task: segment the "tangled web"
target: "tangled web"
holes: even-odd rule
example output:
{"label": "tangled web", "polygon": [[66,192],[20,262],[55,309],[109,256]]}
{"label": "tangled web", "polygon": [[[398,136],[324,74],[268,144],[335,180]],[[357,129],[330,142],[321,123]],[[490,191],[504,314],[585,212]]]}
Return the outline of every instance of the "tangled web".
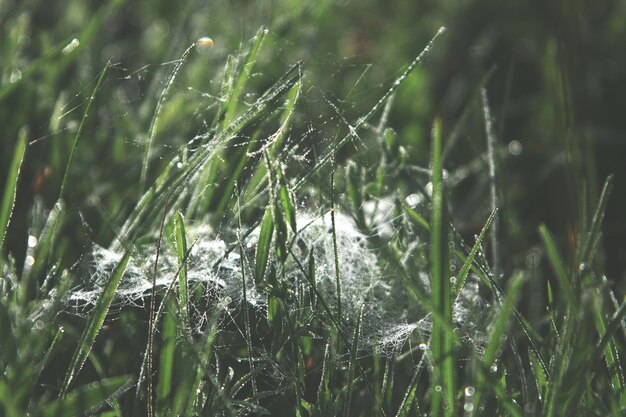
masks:
{"label": "tangled web", "polygon": [[[368,246],[368,237],[361,232],[349,216],[337,212],[335,219],[335,234],[341,296],[342,324],[349,333],[360,323],[359,347],[368,350],[375,348],[381,353],[392,355],[400,350],[411,334],[429,333],[430,319],[425,309],[409,309],[405,287],[391,274],[386,272],[375,249]],[[196,284],[202,284],[206,289],[203,304],[233,311],[244,303],[244,275],[245,281],[245,301],[249,307],[263,313],[267,308],[268,293],[254,283],[248,259],[253,259],[259,233],[258,228],[252,231],[243,243],[245,262],[241,262],[241,251],[228,251],[233,244],[217,236],[209,225],[198,224],[188,228],[188,239],[193,240],[187,260],[187,275],[190,288]],[[292,250],[284,265],[284,276],[294,292],[299,288],[311,289],[302,267],[309,262],[310,252],[314,253],[316,293],[334,313],[340,308],[337,293],[337,276],[331,217],[329,213],[322,214],[302,211],[298,215],[299,230]],[[156,252],[154,245],[145,245],[131,258],[117,290],[115,304],[117,308],[141,304],[151,291]],[[84,311],[95,303],[122,254],[96,245],[92,252],[83,286],[69,293],[68,304]],[[476,282],[468,282],[454,304],[454,322],[463,339],[472,343],[478,351],[485,332],[479,325],[484,320],[485,301],[481,299]],[[180,265],[175,248],[167,245],[161,245],[154,288],[160,291],[175,287]],[[427,272],[419,272],[417,278],[425,288],[429,289],[429,278]],[[191,324],[192,330],[202,331],[202,323]],[[247,266],[243,275],[241,270],[242,264]],[[233,231],[224,235],[237,236]],[[319,308],[318,314],[326,314]]]}

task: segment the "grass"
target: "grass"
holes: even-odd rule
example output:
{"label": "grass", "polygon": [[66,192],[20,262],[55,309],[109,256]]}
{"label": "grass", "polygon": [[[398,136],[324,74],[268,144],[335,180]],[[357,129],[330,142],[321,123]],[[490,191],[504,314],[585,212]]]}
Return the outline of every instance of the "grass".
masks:
{"label": "grass", "polygon": [[[356,10],[326,2],[244,6],[218,1],[207,15],[188,2],[181,10],[140,2],[108,1],[98,8],[67,0],[58,7],[1,5],[0,96],[3,135],[0,208],[0,416],[144,415],[451,416],[619,416],[626,410],[626,382],[621,364],[626,342],[624,287],[607,272],[613,261],[605,235],[621,171],[598,187],[600,156],[583,157],[587,144],[577,132],[576,69],[558,56],[554,41],[535,57],[534,75],[503,72],[488,62],[471,81],[455,75],[468,92],[462,99],[441,89],[451,48],[455,53],[462,19],[474,16],[440,6],[425,6],[427,29],[420,29],[419,42],[381,31],[377,40],[349,21],[368,22],[366,10],[386,17],[388,10],[378,3]],[[508,141],[524,106],[516,85],[538,75],[546,87],[532,96],[539,113],[525,113],[526,136],[538,135],[537,143]],[[536,182],[553,180],[554,200],[515,181],[518,172]],[[208,27],[215,27],[213,50],[198,49],[195,42]],[[238,15],[248,19],[243,27],[230,27]],[[50,23],[45,15],[64,15],[60,23]],[[545,202],[550,210],[534,211],[536,201]],[[448,30],[442,29],[436,16],[446,17]],[[333,38],[354,29],[359,36]],[[319,47],[307,49],[314,32]],[[332,56],[333,72],[322,65]]]}

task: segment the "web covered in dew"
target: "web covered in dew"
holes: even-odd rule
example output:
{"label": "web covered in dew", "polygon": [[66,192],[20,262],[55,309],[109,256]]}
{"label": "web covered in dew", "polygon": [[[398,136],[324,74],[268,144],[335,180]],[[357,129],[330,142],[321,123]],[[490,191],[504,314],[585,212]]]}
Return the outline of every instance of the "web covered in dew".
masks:
{"label": "web covered in dew", "polygon": [[[335,227],[341,291],[341,304],[345,329],[351,332],[360,320],[360,347],[367,350],[375,348],[380,352],[391,355],[397,353],[411,335],[429,333],[430,317],[424,310],[420,317],[407,318],[406,295],[394,286],[394,277],[387,274],[381,266],[376,251],[368,247],[367,237],[360,232],[349,216],[340,213],[335,216]],[[209,226],[196,224],[188,230],[189,237],[194,242],[187,259],[187,274],[189,288],[201,283],[205,291],[205,304],[229,311],[236,311],[244,301],[244,282],[239,251],[228,251],[234,242],[227,242],[215,234]],[[330,214],[299,212],[298,221],[302,226],[297,235],[297,244],[285,264],[285,277],[295,292],[297,288],[311,288],[301,268],[306,265],[311,251],[315,254],[315,277],[318,297],[322,297],[334,313],[339,307],[336,285],[335,255]],[[150,246],[130,260],[117,291],[115,307],[120,309],[126,306],[142,305],[152,290],[152,277],[156,255],[154,245]],[[122,253],[98,246],[93,249],[89,264],[86,282],[82,287],[70,293],[68,303],[78,311],[88,311],[103,290],[103,286],[122,257]],[[454,320],[463,337],[479,342],[474,348],[480,350],[480,340],[484,336],[479,333],[481,318],[477,316],[486,303],[480,297],[477,282],[468,282],[457,299],[454,308]],[[180,263],[174,247],[162,245],[154,287],[160,293],[168,289],[176,291]],[[256,286],[251,274],[246,270],[245,301],[249,306],[263,314],[267,308],[267,294]],[[246,262],[254,257],[259,231],[257,227],[244,242]],[[428,275],[421,271],[419,278],[428,289]],[[191,327],[196,332],[204,331],[201,321]]]}
{"label": "web covered in dew", "polygon": [[[360,325],[360,348],[374,350],[391,355],[398,353],[412,335],[424,335],[430,331],[430,318],[425,308],[409,308],[407,295],[397,277],[387,269],[377,250],[371,247],[368,237],[359,229],[350,215],[338,211],[335,216],[336,248],[333,239],[333,228],[328,207],[315,209],[303,205],[297,209],[298,232],[291,239],[292,249],[284,264],[284,275],[292,292],[311,291],[311,285],[301,268],[309,262],[310,253],[314,255],[316,295],[323,299],[333,314],[340,309],[343,313],[340,324],[349,336]],[[195,311],[201,311],[208,306],[228,312],[244,307],[263,313],[267,310],[268,294],[253,279],[254,261],[261,226],[253,227],[239,243],[240,231],[230,222],[217,228],[207,222],[197,220],[188,224],[187,233],[191,249],[186,260],[188,284],[190,288],[200,285],[204,292],[202,305],[192,306]],[[145,301],[155,289],[160,294],[176,290],[180,263],[176,248],[163,242],[157,257],[156,244],[137,245],[118,287],[113,307],[117,310],[130,306],[146,307]],[[81,269],[82,285],[69,293],[67,303],[76,311],[88,314],[124,253],[117,244],[107,248],[95,245]],[[457,298],[454,307],[454,322],[462,336],[480,350],[483,336],[480,324],[484,318],[486,302],[480,297],[478,284],[469,280]],[[336,149],[349,141],[359,142],[358,130],[386,104],[403,79],[420,60],[421,54],[383,95],[374,108],[362,118],[352,123],[344,119],[339,110],[330,102],[334,116],[321,122],[350,131],[343,139],[326,139],[331,151],[318,158],[316,168],[330,162]],[[311,152],[299,149],[300,145],[317,132],[314,121],[302,123],[311,127],[296,138],[288,137],[287,152],[281,155],[287,165],[306,166],[311,160]],[[369,208],[378,235],[388,239],[394,232],[394,220],[391,216],[393,195]],[[290,181],[296,196],[301,186],[311,180],[310,171]],[[429,278],[427,271],[413,271],[417,280],[428,292]],[[152,144],[162,102],[160,100],[147,139]],[[169,91],[182,64],[182,59],[166,83],[164,91]],[[190,324],[192,331],[203,332],[202,320]],[[244,147],[248,143],[246,138],[239,136],[233,146]],[[268,190],[257,192],[257,198],[267,198]],[[190,144],[201,143],[203,138],[199,136],[192,139]],[[327,313],[319,310],[320,319],[328,319]],[[201,170],[190,172],[191,181]],[[337,279],[341,289],[341,297],[337,296]],[[262,150],[266,150],[272,145],[269,141]],[[141,176],[147,175],[145,164]],[[187,49],[183,59],[190,53]],[[329,129],[325,125],[320,131]]]}

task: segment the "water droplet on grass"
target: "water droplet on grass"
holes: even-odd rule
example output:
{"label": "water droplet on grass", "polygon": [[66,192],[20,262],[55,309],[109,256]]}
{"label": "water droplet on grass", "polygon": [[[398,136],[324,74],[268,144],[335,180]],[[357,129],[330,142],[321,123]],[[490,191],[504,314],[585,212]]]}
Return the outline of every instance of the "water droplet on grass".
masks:
{"label": "water droplet on grass", "polygon": [[62,53],[67,55],[74,51],[80,44],[80,42],[78,38],[74,38],[62,49]]}
{"label": "water droplet on grass", "polygon": [[522,144],[518,141],[516,140],[512,140],[508,145],[508,149],[511,155],[517,156],[521,154],[523,150],[523,148]]}
{"label": "water droplet on grass", "polygon": [[18,81],[22,78],[22,72],[18,69],[13,69],[10,76],[9,81],[10,83],[14,83]]}

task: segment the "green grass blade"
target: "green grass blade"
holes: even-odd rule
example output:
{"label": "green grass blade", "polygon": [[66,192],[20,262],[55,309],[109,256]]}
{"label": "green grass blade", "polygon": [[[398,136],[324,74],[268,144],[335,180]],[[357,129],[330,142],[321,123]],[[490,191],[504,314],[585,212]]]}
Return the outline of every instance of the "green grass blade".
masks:
{"label": "green grass blade", "polygon": [[184,219],[181,213],[177,211],[175,223],[176,246],[178,261],[181,266],[179,276],[179,305],[184,326],[188,326],[189,309],[188,304],[188,293],[187,270],[187,266],[186,255],[188,250]]}
{"label": "green grass blade", "polygon": [[348,417],[350,413],[352,397],[355,381],[355,368],[358,366],[357,361],[357,355],[361,334],[361,326],[365,308],[365,305],[361,305],[360,311],[354,332],[350,350],[350,361],[348,365],[347,388],[346,399],[344,411],[344,416]]}
{"label": "green grass blade", "polygon": [[362,190],[363,188],[360,179],[363,173],[359,171],[355,163],[349,160],[346,169],[347,194],[348,198],[352,205],[353,212],[356,213],[356,218],[357,222],[365,226],[365,219],[363,211],[363,199]]}
{"label": "green grass blade", "polygon": [[26,150],[28,131],[26,128],[22,128],[19,133],[17,143],[13,155],[12,161],[8,171],[0,208],[0,271],[2,264],[2,251],[5,237],[10,221],[15,202],[17,185],[20,171]]}
{"label": "green grass blade", "polygon": [[[623,392],[624,379],[619,360],[618,350],[614,340],[612,338],[607,345],[604,351],[604,355],[607,367],[611,375],[611,381],[612,387],[615,392]],[[606,320],[602,308],[603,303],[602,303],[600,294],[597,294],[593,299],[596,327],[600,335],[606,334],[607,330]]]}
{"label": "green grass blade", "polygon": [[496,361],[498,352],[501,348],[503,337],[507,329],[509,322],[511,316],[517,303],[524,280],[522,276],[518,275],[513,278],[507,295],[503,301],[502,306],[491,332],[487,344],[482,360],[482,365],[478,372],[477,386],[473,403],[474,405],[474,410],[480,409],[483,398],[485,395],[486,381],[485,374]]}
{"label": "green grass blade", "polygon": [[256,62],[257,58],[262,46],[263,42],[267,36],[268,32],[267,28],[262,26],[252,39],[250,48],[246,56],[244,65],[227,99],[227,103],[224,112],[224,118],[222,122],[222,129],[229,125],[233,119],[236,111],[238,101],[250,77],[253,68]]}
{"label": "green grass blade", "polygon": [[105,379],[82,387],[73,391],[63,398],[55,400],[36,411],[31,414],[32,416],[43,417],[74,417],[93,413],[99,407],[112,398],[120,394],[131,386],[132,376],[120,376]]}
{"label": "green grass blade", "polygon": [[67,371],[61,388],[60,397],[65,397],[68,389],[76,374],[80,371],[86,360],[89,354],[97,336],[102,326],[130,258],[131,252],[127,251],[113,270],[109,279],[98,300],[95,305],[94,310],[83,332],[77,348]]}
{"label": "green grass blade", "polygon": [[433,306],[440,315],[433,315],[431,340],[434,368],[431,412],[434,417],[443,415],[454,416],[454,397],[455,393],[454,376],[454,367],[453,338],[444,328],[452,322],[452,302],[451,285],[449,277],[448,250],[448,235],[446,215],[447,210],[443,180],[442,141],[441,122],[438,118],[433,125],[432,162],[432,179],[431,236],[431,278],[432,300]]}
{"label": "green grass blade", "polygon": [[623,325],[623,320],[626,315],[626,299],[620,306],[611,319],[607,324],[605,332],[596,346],[596,357],[601,357],[618,328]]}
{"label": "green grass blade", "polygon": [[575,307],[576,298],[569,279],[563,259],[559,253],[553,238],[545,225],[541,225],[539,228],[539,232],[545,247],[552,267],[555,273],[557,279],[564,292],[565,298],[566,296],[567,305]]}
{"label": "green grass blade", "polygon": [[81,121],[77,130],[67,163],[60,189],[59,195],[59,199],[63,199],[65,188],[76,149],[77,149],[78,142],[85,124],[85,122],[89,114],[94,101],[100,89],[112,62],[108,61],[101,73],[90,96],[82,116]]}
{"label": "green grass blade", "polygon": [[331,182],[330,186],[331,200],[331,226],[335,273],[336,286],[337,308],[337,316],[340,323],[342,319],[342,294],[339,258],[336,231],[335,213],[336,207],[335,209],[334,172],[334,166],[331,173]]}
{"label": "green grass blade", "polygon": [[402,206],[403,209],[411,221],[423,228],[426,231],[430,233],[431,229],[430,225],[426,219],[410,207],[405,203],[403,203]]}
{"label": "green grass blade", "polygon": [[458,275],[455,288],[454,294],[458,296],[462,288],[472,266],[474,259],[480,248],[485,236],[487,231],[494,220],[497,212],[495,209],[491,214],[487,220],[468,255]]}
{"label": "green grass blade", "polygon": [[171,73],[159,98],[151,122],[148,133],[148,141],[143,159],[140,180],[142,190],[146,182],[150,162],[152,155],[152,149],[155,139],[157,131],[159,119],[165,102],[169,95],[170,90],[182,67],[186,61],[189,54],[195,45],[196,44],[191,44],[184,52]]}
{"label": "green grass blade", "polygon": [[173,380],[174,370],[177,334],[176,306],[171,297],[168,301],[168,311],[164,314],[163,327],[161,337],[163,341],[160,354],[159,380],[157,387],[157,392],[156,409],[158,415],[165,415],[165,413],[170,407],[172,392],[176,388],[172,386]]}
{"label": "green grass blade", "polygon": [[495,146],[496,148],[496,141],[493,130],[491,113],[487,96],[486,88],[481,88],[481,96],[483,108],[483,114],[485,126],[485,133],[487,145],[487,152],[489,172],[489,182],[491,205],[492,213],[496,213],[491,230],[491,242],[493,269],[495,279],[498,283],[500,280],[500,263],[498,235],[498,220],[497,216],[498,202],[498,187],[497,168]]}
{"label": "green grass blade", "polygon": [[257,243],[255,262],[255,273],[256,283],[258,284],[262,282],[264,278],[270,254],[273,231],[273,222],[272,209],[268,206],[262,221],[259,237]]}
{"label": "green grass blade", "polygon": [[185,415],[196,415],[198,403],[197,401],[200,385],[209,367],[209,363],[218,329],[217,321],[215,317],[210,326],[205,341],[201,359],[197,365],[197,369],[194,381],[190,391],[189,398]]}
{"label": "green grass blade", "polygon": [[407,417],[413,403],[418,385],[417,383],[423,369],[423,356],[416,368],[408,387],[402,402],[399,407],[396,417]]}
{"label": "green grass blade", "polygon": [[298,232],[297,231],[296,216],[296,211],[295,206],[293,203],[293,198],[288,187],[287,182],[280,166],[277,164],[276,168],[276,172],[279,183],[279,189],[278,196],[284,217],[286,221],[289,225],[294,233]]}
{"label": "green grass blade", "polygon": [[606,180],[602,190],[599,202],[593,217],[591,227],[588,233],[582,252],[581,261],[587,265],[593,259],[595,250],[596,249],[600,238],[601,226],[605,213],[607,204],[613,185],[613,175],[609,175]]}

